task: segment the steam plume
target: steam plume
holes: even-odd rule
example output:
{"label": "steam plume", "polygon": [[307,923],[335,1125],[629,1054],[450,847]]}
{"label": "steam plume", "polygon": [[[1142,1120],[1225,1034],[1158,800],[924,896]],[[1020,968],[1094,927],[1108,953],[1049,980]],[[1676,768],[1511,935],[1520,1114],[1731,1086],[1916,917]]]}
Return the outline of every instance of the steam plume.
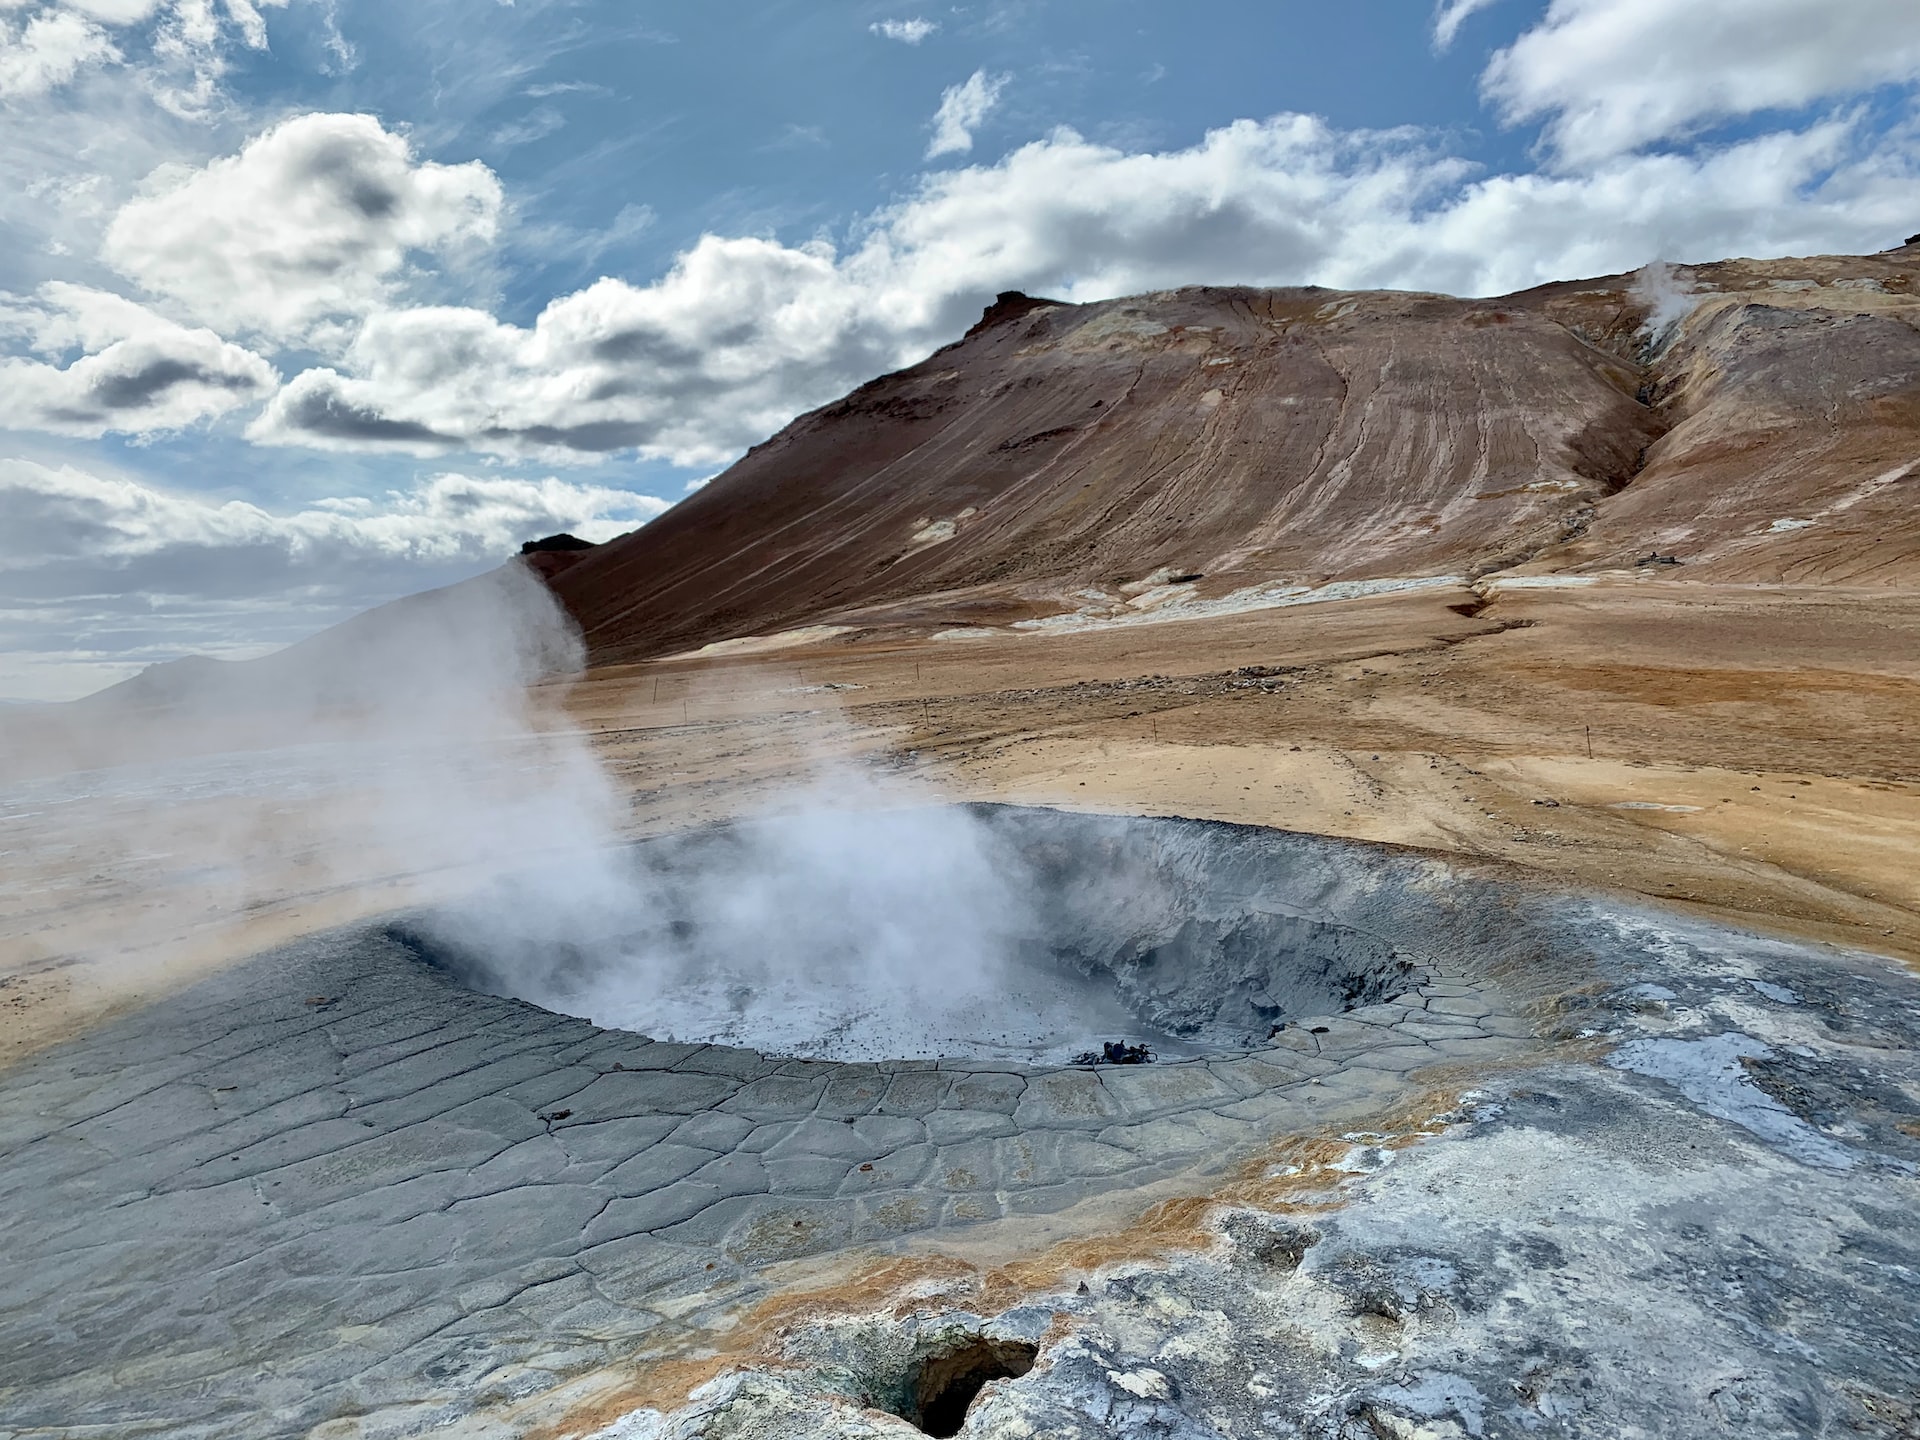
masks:
{"label": "steam plume", "polygon": [[1699,297],[1690,278],[1681,274],[1667,262],[1659,261],[1645,266],[1636,274],[1631,290],[1634,299],[1646,307],[1647,313],[1641,330],[1650,349],[1656,351],[1665,347],[1675,336],[1681,324],[1699,303]]}
{"label": "steam plume", "polygon": [[[411,906],[430,916],[425,931],[469,957],[491,987],[602,1023],[656,1034],[840,1056],[938,1054],[1005,991],[1009,958],[1030,928],[1030,883],[987,826],[922,789],[842,761],[855,737],[829,715],[798,723],[804,779],[765,798],[754,811],[763,823],[634,852],[630,803],[560,706],[565,686],[548,682],[581,664],[579,637],[540,581],[517,564],[479,581],[391,606],[258,663],[189,671],[74,707],[32,747],[11,747],[12,782],[0,781],[0,848],[45,854],[49,863],[0,882],[18,913],[34,886],[57,923],[0,937],[10,969],[84,958],[84,984],[115,997],[166,988],[172,976],[326,923]],[[90,907],[85,875],[111,877],[119,902]]]}

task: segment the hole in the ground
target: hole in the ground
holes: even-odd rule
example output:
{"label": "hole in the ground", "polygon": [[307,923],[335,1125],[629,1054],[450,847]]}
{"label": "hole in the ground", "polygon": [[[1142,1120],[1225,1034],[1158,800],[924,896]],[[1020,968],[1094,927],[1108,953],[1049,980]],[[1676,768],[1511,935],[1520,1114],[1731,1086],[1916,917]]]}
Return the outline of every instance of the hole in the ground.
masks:
{"label": "hole in the ground", "polygon": [[967,1412],[984,1387],[993,1380],[1022,1378],[1032,1370],[1038,1353],[1034,1344],[976,1336],[926,1358],[913,1382],[910,1412],[901,1415],[929,1436],[954,1437],[964,1424]]}
{"label": "hole in the ground", "polygon": [[468,906],[417,917],[392,932],[464,985],[663,1040],[735,1045],[772,1053],[848,1061],[962,1056],[1061,1065],[1113,1045],[1144,1046],[1160,1061],[1263,1047],[1289,1021],[1338,1013],[1417,988],[1424,974],[1410,955],[1374,927],[1380,882],[1351,851],[1306,836],[1207,822],[1071,814],[1041,809],[957,806],[928,810],[815,815],[720,827],[640,842],[623,855],[617,880],[580,900],[572,876],[521,875]]}

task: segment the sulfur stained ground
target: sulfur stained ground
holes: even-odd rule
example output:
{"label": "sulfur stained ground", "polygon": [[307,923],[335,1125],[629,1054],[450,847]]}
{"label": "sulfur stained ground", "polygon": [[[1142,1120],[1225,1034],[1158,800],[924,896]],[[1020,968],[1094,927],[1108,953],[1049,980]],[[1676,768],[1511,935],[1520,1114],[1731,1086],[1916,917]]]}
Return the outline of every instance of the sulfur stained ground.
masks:
{"label": "sulfur stained ground", "polygon": [[1010,633],[974,640],[886,639],[808,646],[739,662],[663,661],[592,676],[571,703],[638,797],[638,823],[729,814],[767,773],[792,773],[816,740],[893,756],[953,795],[1238,821],[1511,861],[1580,884],[1684,902],[1789,932],[1920,954],[1920,597],[1898,593],[1624,582],[1576,589],[1443,591],[1067,636]]}

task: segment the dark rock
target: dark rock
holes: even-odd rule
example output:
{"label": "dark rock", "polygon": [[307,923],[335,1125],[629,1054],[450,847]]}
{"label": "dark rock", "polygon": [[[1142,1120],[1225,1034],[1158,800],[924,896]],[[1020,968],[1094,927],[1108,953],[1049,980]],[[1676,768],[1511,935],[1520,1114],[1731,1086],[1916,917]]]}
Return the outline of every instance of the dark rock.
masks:
{"label": "dark rock", "polygon": [[582,551],[596,548],[595,542],[590,542],[565,532],[523,543],[520,550],[522,555],[550,552]]}

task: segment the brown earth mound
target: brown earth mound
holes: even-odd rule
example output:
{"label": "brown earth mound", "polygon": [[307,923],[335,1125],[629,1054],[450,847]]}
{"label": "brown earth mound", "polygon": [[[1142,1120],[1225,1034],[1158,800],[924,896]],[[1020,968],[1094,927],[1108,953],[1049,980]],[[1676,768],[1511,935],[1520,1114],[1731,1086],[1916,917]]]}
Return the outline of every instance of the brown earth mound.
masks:
{"label": "brown earth mound", "polygon": [[1679,561],[1665,572],[1689,579],[1901,585],[1920,577],[1920,526],[1912,497],[1920,447],[1919,246],[1872,256],[1722,264],[1561,284],[1489,301],[1406,293],[1195,288],[1080,306],[1003,294],[965,339],[797,421],[656,522],[580,556],[552,583],[583,624],[595,660],[618,663],[806,625],[917,630],[997,626],[1054,615],[1130,620],[1166,607],[1265,602],[1277,588],[1457,575],[1589,573],[1631,567],[1657,552]]}

